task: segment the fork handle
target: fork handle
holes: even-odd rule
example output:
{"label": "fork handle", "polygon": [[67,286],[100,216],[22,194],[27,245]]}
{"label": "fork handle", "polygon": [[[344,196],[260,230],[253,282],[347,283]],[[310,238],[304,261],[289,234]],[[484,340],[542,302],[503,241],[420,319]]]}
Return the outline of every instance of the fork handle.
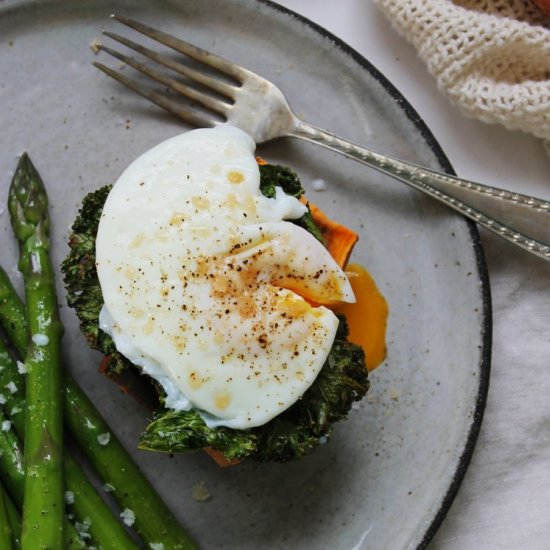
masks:
{"label": "fork handle", "polygon": [[319,145],[365,164],[410,186],[436,199],[482,226],[522,248],[546,260],[550,260],[550,246],[548,242],[550,234],[550,203],[544,200],[472,182],[380,154],[301,121],[297,121],[295,128],[289,135]]}

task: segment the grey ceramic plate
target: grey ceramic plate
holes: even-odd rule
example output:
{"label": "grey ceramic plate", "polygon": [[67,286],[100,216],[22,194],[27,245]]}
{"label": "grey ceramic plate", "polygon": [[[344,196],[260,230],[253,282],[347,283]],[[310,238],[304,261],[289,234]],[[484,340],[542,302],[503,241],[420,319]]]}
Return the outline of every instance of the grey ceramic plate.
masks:
{"label": "grey ceramic plate", "polygon": [[[373,374],[370,394],[336,430],[331,442],[300,462],[284,465],[247,463],[226,471],[220,469],[203,453],[171,457],[137,452],[132,454],[203,548],[354,548],[395,549],[422,547],[427,543],[447,511],[469,461],[480,424],[488,381],[490,346],[489,292],[482,252],[475,229],[460,218],[409,189],[348,160],[306,144],[282,140],[261,148],[260,153],[270,160],[291,165],[299,172],[311,198],[337,219],[343,220],[362,235],[353,258],[369,268],[390,303],[387,362]],[[369,64],[334,37],[310,23],[270,3],[252,0],[142,1],[3,1],[0,5],[0,204],[5,205],[7,188],[17,155],[28,149],[48,185],[52,204],[54,259],[58,265],[66,253],[66,236],[83,194],[113,180],[132,159],[156,143],[184,130],[176,121],[119,87],[91,66],[94,55],[90,47],[102,28],[114,28],[107,15],[116,9],[206,47],[263,74],[281,86],[297,112],[315,124],[386,153],[436,168],[451,169],[432,135],[400,94]],[[79,333],[73,312],[63,306],[65,360],[130,450],[146,422],[145,412],[95,372],[100,357],[89,349]],[[15,272],[15,248],[5,212],[0,218],[0,246],[3,264]],[[202,481],[213,497],[204,503],[192,499],[192,488]],[[328,191],[316,194],[309,184],[318,177],[326,180]]]}

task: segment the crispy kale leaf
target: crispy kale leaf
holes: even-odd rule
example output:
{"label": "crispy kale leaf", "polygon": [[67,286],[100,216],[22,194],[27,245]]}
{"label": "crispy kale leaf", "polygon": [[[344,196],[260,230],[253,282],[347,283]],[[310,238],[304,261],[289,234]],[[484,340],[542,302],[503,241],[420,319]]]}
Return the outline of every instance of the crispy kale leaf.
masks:
{"label": "crispy kale leaf", "polygon": [[304,194],[304,190],[295,172],[290,169],[290,168],[278,165],[267,164],[259,166],[260,172],[260,189],[263,195],[269,198],[274,198],[276,194],[275,187],[281,187],[284,192],[288,195],[298,198]]}
{"label": "crispy kale leaf", "polygon": [[[248,457],[261,461],[287,461],[306,455],[330,436],[334,422],[341,420],[347,415],[353,402],[361,399],[367,392],[369,384],[363,349],[347,340],[347,324],[342,316],[336,338],[326,362],[315,381],[299,401],[265,425],[247,430],[236,430],[225,427],[208,428],[197,411],[177,411],[160,408],[142,435],[139,446],[145,449],[166,452],[181,452],[210,447],[220,451],[230,460]],[[98,320],[103,301],[95,264],[95,240],[102,209],[111,187],[107,186],[87,195],[73,227],[69,243],[71,251],[62,265],[69,305],[75,309],[83,331],[92,347],[101,351],[108,357],[107,371],[116,374],[134,366],[117,351],[111,338],[99,329]],[[284,167],[267,165],[260,167],[262,193],[269,197],[275,196],[275,187],[280,186],[286,193],[299,197],[304,192],[295,173]],[[309,212],[294,222],[310,231],[322,241],[319,231]],[[162,405],[164,396],[160,390],[159,400]],[[152,380],[152,388],[159,390],[158,385]]]}
{"label": "crispy kale leaf", "polygon": [[211,447],[222,452],[228,460],[250,457],[263,462],[271,460],[283,462],[304,456],[330,437],[334,423],[345,418],[353,402],[364,398],[369,386],[368,377],[362,348],[347,341],[347,329],[345,319],[341,317],[337,335],[327,360],[317,378],[301,399],[284,412],[263,426],[246,430],[235,430],[223,427],[208,428],[197,411],[162,411],[141,436],[140,448],[158,451],[175,452]]}
{"label": "crispy kale leaf", "polygon": [[347,329],[345,319],[341,316],[338,333],[326,362],[315,381],[299,401],[265,425],[247,430],[236,430],[224,427],[208,428],[197,411],[164,411],[147,427],[140,440],[139,448],[168,452],[174,452],[211,447],[222,452],[228,460],[241,459],[248,456],[258,461],[289,461],[309,453],[324,440],[330,437],[334,423],[346,417],[353,402],[363,398],[369,387],[368,376],[362,348],[347,341]]}
{"label": "crispy kale leaf", "polygon": [[69,242],[70,252],[62,265],[67,292],[68,304],[77,310],[81,325],[81,329],[92,347],[110,353],[115,350],[112,340],[98,328],[98,319],[103,301],[95,264],[95,242],[99,221],[104,204],[111,187],[106,186],[86,196],[78,216],[73,225]]}
{"label": "crispy kale leaf", "polygon": [[161,410],[155,415],[155,419],[147,427],[141,436],[139,445],[141,449],[165,452],[185,452],[208,447],[221,451],[228,460],[242,459],[257,452],[258,438],[249,430],[235,430],[225,427],[219,427],[214,429],[208,428],[199,414],[196,410],[185,411]]}
{"label": "crispy kale leaf", "polygon": [[106,367],[108,374],[119,374],[126,369],[132,366],[131,362],[118,352],[110,336],[100,330],[98,321],[100,312],[103,305],[103,300],[95,263],[95,243],[99,222],[104,204],[112,186],[105,186],[87,195],[84,199],[79,214],[72,227],[72,231],[69,241],[70,252],[63,262],[62,267],[67,294],[68,305],[75,309],[80,322],[80,327],[90,346],[101,351],[108,359]]}

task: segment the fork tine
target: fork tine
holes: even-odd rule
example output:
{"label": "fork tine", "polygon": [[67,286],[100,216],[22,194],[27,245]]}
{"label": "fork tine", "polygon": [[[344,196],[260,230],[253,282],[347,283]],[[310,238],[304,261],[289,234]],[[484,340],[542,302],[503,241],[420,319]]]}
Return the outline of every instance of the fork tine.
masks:
{"label": "fork tine", "polygon": [[106,74],[155,104],[173,114],[185,122],[194,126],[205,127],[211,127],[220,124],[220,121],[189,106],[183,106],[176,102],[153,90],[143,89],[137,82],[106,66],[98,62],[93,62],[94,66],[102,71]]}
{"label": "fork tine", "polygon": [[103,30],[103,34],[127,47],[172,70],[208,88],[212,89],[222,95],[234,100],[234,86],[180,63],[168,57],[158,53],[118,34]]}
{"label": "fork tine", "polygon": [[208,109],[224,116],[225,109],[223,103],[219,100],[213,98],[204,93],[189,87],[184,84],[162,74],[143,63],[139,62],[132,58],[105,46],[101,45],[99,49],[122,61],[135,69],[190,99],[199,103]]}
{"label": "fork tine", "polygon": [[169,47],[194,59],[223,73],[232,77],[240,82],[246,77],[249,72],[247,69],[228,61],[218,56],[175,37],[129,18],[121,15],[112,14],[111,18]]}

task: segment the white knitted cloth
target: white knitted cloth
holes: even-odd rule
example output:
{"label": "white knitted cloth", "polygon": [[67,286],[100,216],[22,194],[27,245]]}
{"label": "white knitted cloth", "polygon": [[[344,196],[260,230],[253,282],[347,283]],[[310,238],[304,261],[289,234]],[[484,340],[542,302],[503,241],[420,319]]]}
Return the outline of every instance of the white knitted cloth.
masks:
{"label": "white knitted cloth", "polygon": [[468,115],[490,123],[498,122],[511,129],[521,129],[543,139],[550,154],[550,19],[531,0],[374,0],[390,20],[395,28],[413,44],[437,81],[441,90]]}

